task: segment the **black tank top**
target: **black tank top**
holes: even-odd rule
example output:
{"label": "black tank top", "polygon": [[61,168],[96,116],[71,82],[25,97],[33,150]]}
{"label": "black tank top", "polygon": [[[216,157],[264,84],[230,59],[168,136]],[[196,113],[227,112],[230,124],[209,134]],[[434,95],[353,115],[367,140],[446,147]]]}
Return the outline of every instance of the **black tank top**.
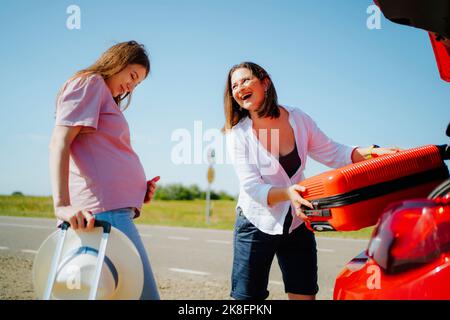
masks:
{"label": "black tank top", "polygon": [[298,154],[297,147],[295,143],[294,149],[289,154],[282,156],[279,157],[279,162],[281,166],[282,166],[289,177],[290,178],[296,173],[298,169],[301,165],[301,160]]}
{"label": "black tank top", "polygon": [[[289,154],[282,156],[279,157],[279,162],[289,177],[290,178],[296,173],[298,169],[301,165],[301,160],[298,154],[297,147],[295,143],[294,150],[289,153]],[[291,207],[289,207],[289,210],[286,216],[283,228],[283,234],[288,234],[292,221]]]}

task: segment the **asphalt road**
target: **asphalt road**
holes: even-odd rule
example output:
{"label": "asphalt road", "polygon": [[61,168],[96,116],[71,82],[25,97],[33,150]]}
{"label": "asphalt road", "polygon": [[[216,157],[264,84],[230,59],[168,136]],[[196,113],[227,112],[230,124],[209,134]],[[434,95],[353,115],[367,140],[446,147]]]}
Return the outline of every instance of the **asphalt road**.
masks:
{"label": "asphalt road", "polygon": [[[194,277],[201,281],[213,282],[215,280],[228,281],[231,273],[232,259],[232,231],[143,225],[137,225],[148,252],[155,276],[161,275],[165,277]],[[332,299],[333,288],[336,277],[347,262],[366,248],[368,241],[364,240],[319,237],[316,237],[318,246],[319,283],[320,290],[317,299]],[[19,253],[35,254],[41,244],[49,234],[55,231],[55,220],[45,219],[21,218],[0,216],[0,250],[9,252],[10,254]],[[275,258],[271,271],[269,287],[283,286],[281,272]]]}

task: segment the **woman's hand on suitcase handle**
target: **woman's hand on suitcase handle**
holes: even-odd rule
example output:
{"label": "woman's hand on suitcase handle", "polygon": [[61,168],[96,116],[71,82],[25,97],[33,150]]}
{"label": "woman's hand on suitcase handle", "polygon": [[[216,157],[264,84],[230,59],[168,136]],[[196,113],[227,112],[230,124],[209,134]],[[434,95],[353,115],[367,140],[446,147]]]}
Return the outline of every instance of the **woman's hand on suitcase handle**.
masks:
{"label": "woman's hand on suitcase handle", "polygon": [[390,154],[394,154],[402,150],[401,148],[397,147],[380,147],[376,145],[373,145],[369,147],[360,148],[362,147],[355,148],[353,152],[352,153],[352,162],[355,163],[365,160],[378,157],[381,156]]}
{"label": "woman's hand on suitcase handle", "polygon": [[56,207],[56,216],[60,219],[68,222],[73,230],[88,231],[92,231],[94,228],[95,219],[93,215],[89,211],[85,210],[80,210],[75,208],[71,206],[66,206],[62,207]]}
{"label": "woman's hand on suitcase handle", "polygon": [[302,220],[307,221],[309,220],[309,217],[305,215],[301,209],[302,205],[306,206],[312,209],[314,209],[313,205],[310,202],[305,199],[301,197],[301,193],[306,191],[306,187],[296,184],[294,184],[287,189],[287,192],[290,200],[294,206],[294,207],[296,211],[296,215],[300,217]]}
{"label": "woman's hand on suitcase handle", "polygon": [[380,147],[376,148],[372,148],[370,153],[371,157],[378,157],[383,155],[394,154],[402,150],[401,148],[397,147]]}

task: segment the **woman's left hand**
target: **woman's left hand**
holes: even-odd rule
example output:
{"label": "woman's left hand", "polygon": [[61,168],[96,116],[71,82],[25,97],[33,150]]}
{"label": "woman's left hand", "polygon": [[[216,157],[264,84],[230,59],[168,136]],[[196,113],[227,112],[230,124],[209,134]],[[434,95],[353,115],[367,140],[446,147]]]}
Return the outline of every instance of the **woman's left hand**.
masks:
{"label": "woman's left hand", "polygon": [[380,147],[378,148],[373,148],[371,151],[371,155],[372,157],[376,157],[389,154],[394,154],[402,150],[398,147],[390,147],[386,148],[384,147]]}
{"label": "woman's left hand", "polygon": [[154,193],[157,187],[156,182],[158,182],[160,180],[160,176],[157,176],[152,179],[148,181],[147,182],[147,189],[144,201],[144,203],[149,203],[152,199],[154,195]]}
{"label": "woman's left hand", "polygon": [[370,147],[360,148],[356,148],[352,154],[352,162],[355,163],[365,160],[381,156],[390,154],[394,154],[402,150],[401,148],[397,147],[376,147],[372,146]]}

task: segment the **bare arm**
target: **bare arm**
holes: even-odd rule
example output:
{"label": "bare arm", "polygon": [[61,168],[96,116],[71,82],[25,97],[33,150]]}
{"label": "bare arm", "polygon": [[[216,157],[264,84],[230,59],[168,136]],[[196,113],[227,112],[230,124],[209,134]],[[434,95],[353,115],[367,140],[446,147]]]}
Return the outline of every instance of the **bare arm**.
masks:
{"label": "bare arm", "polygon": [[269,190],[267,203],[271,206],[281,202],[287,201],[291,201],[294,206],[297,215],[304,220],[310,219],[301,211],[301,206],[302,204],[312,209],[314,208],[311,203],[301,197],[300,193],[306,191],[306,187],[295,184],[288,187],[274,187]]}
{"label": "bare arm", "polygon": [[92,229],[94,221],[93,217],[88,213],[71,206],[68,187],[70,148],[73,141],[80,131],[82,127],[78,126],[55,126],[51,138],[49,149],[49,159],[51,180],[55,214],[60,219],[69,222],[74,230],[79,227],[83,230],[85,226],[83,219],[86,219],[88,223],[86,228]]}
{"label": "bare arm", "polygon": [[288,188],[286,188],[274,187],[269,190],[268,197],[268,202],[269,206],[272,206],[280,202],[282,202],[290,200],[288,193]]}
{"label": "bare arm", "polygon": [[53,195],[54,207],[66,206],[70,205],[68,185],[69,162],[70,146],[73,141],[80,131],[81,127],[55,126],[52,134],[49,148],[50,152],[50,171]]}

